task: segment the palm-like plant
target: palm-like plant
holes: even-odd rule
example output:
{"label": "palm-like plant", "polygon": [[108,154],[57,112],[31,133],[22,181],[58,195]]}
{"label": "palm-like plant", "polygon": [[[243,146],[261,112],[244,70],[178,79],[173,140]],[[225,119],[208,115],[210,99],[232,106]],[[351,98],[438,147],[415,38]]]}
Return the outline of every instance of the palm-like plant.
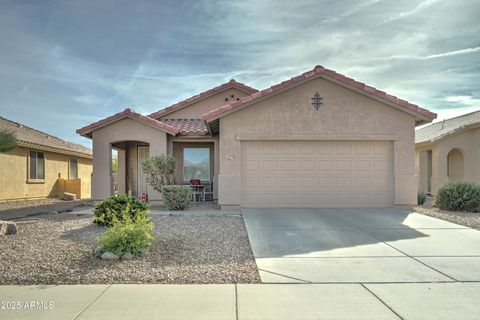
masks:
{"label": "palm-like plant", "polygon": [[0,152],[4,153],[14,149],[17,145],[16,138],[14,134],[5,130],[0,130]]}

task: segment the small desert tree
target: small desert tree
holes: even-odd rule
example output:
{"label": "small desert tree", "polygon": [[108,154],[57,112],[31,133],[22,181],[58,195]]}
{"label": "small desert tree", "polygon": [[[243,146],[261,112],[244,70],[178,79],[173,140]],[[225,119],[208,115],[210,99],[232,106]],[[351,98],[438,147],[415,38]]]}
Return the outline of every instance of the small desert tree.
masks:
{"label": "small desert tree", "polygon": [[0,130],[0,152],[4,153],[14,149],[17,146],[16,139],[15,135],[11,132],[9,132],[5,130]]}
{"label": "small desert tree", "polygon": [[175,161],[173,157],[169,155],[159,155],[161,156],[156,156],[143,160],[141,164],[143,172],[145,173],[147,182],[157,191],[161,193],[164,204],[168,210],[182,210],[188,207],[192,199],[192,192],[190,186],[180,185],[173,185],[175,182],[174,176],[175,170]]}
{"label": "small desert tree", "polygon": [[143,172],[146,174],[146,179],[148,183],[152,186],[155,191],[161,192],[164,185],[170,185],[174,184],[175,161],[173,157],[169,155],[160,155],[158,156],[154,156],[144,160],[141,163]]}

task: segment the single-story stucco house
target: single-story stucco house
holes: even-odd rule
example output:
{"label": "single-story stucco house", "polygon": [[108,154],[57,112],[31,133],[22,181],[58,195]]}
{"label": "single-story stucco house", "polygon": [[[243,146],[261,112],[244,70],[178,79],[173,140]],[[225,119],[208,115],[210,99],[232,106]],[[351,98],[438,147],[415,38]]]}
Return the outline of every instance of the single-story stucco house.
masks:
{"label": "single-story stucco house", "polygon": [[80,129],[78,133],[93,140],[94,163],[92,186],[93,198],[101,199],[112,195],[112,148],[117,149],[119,162],[118,185],[119,192],[130,192],[137,194],[147,191],[151,200],[157,201],[161,198],[148,187],[139,167],[139,161],[149,155],[172,154],[176,160],[176,183],[183,183],[194,177],[206,182],[214,180],[214,195],[222,208],[252,207],[384,207],[416,204],[417,178],[415,172],[415,126],[432,122],[436,114],[321,66],[317,66],[311,70],[267,89],[260,91],[233,80],[147,116],[141,115],[128,109]]}
{"label": "single-story stucco house", "polygon": [[416,131],[416,168],[418,176],[418,191],[422,193],[436,195],[439,189],[446,183],[450,181],[467,181],[480,183],[480,110],[474,112],[428,125]]}
{"label": "single-story stucco house", "polygon": [[92,150],[81,145],[66,141],[16,122],[0,117],[0,130],[11,133],[16,137],[17,145],[14,149],[5,153],[0,153],[0,201],[7,200],[34,199],[50,197],[63,197],[64,192],[74,193],[79,198],[86,199],[91,197]]}

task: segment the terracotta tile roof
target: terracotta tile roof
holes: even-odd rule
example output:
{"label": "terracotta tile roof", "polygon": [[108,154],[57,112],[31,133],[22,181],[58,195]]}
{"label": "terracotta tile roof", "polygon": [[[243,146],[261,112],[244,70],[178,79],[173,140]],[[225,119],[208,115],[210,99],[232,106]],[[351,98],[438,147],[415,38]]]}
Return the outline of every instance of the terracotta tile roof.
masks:
{"label": "terracotta tile roof", "polygon": [[178,134],[183,135],[205,135],[209,134],[209,132],[205,122],[203,119],[162,119],[158,120],[171,126],[179,129]]}
{"label": "terracotta tile roof", "polygon": [[226,90],[230,88],[236,88],[244,91],[251,94],[257,92],[258,90],[242,83],[238,82],[232,79],[228,82],[223,84],[203,92],[184,100],[158,111],[148,115],[148,117],[155,118],[162,117],[160,116],[165,116],[186,106],[192,103],[196,102],[219,92]]}
{"label": "terracotta tile roof", "polygon": [[415,136],[415,143],[429,142],[433,142],[437,140],[441,139],[451,134],[456,133],[462,130],[476,125],[480,125],[480,110],[474,112],[463,115],[457,117],[434,123],[417,130]]}
{"label": "terracotta tile roof", "polygon": [[162,122],[158,121],[147,116],[142,115],[127,107],[125,110],[103,119],[84,127],[77,130],[76,132],[81,135],[91,138],[91,133],[95,130],[99,128],[109,124],[125,118],[129,118],[141,121],[168,133],[175,135],[179,132],[179,129]]}
{"label": "terracotta tile roof", "polygon": [[203,115],[202,118],[207,121],[212,121],[250,102],[269,95],[278,91],[284,89],[308,79],[318,76],[334,79],[347,86],[355,89],[368,95],[372,95],[376,97],[391,103],[399,107],[413,112],[419,115],[427,121],[430,121],[436,118],[436,114],[431,112],[407,101],[403,100],[372,87],[329,69],[327,69],[321,66],[316,66],[315,68],[300,75],[261,91],[252,94],[232,103],[222,106]]}
{"label": "terracotta tile roof", "polygon": [[54,152],[63,154],[74,155],[87,158],[92,158],[92,150],[82,145],[66,141],[43,132],[13,121],[0,117],[0,129],[14,134],[17,140],[17,144],[20,146],[32,148]]}

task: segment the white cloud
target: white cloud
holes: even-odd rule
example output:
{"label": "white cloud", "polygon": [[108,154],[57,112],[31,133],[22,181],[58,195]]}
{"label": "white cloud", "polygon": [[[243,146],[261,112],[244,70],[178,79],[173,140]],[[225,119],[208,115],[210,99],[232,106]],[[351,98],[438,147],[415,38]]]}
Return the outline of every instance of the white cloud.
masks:
{"label": "white cloud", "polygon": [[468,54],[480,52],[480,47],[476,47],[472,48],[468,48],[439,53],[435,54],[423,55],[425,56],[417,55],[395,55],[384,57],[380,57],[368,59],[373,61],[378,60],[427,60],[455,56]]}
{"label": "white cloud", "polygon": [[479,109],[480,107],[480,99],[477,99],[471,96],[461,95],[463,96],[448,96],[443,99],[443,101],[454,103],[457,103],[465,105],[476,105]]}
{"label": "white cloud", "polygon": [[417,13],[422,10],[423,10],[431,6],[437,2],[439,2],[439,0],[429,0],[422,2],[419,4],[414,8],[412,10],[406,11],[401,12],[394,16],[388,18],[383,21],[383,23],[388,23],[397,20],[405,18],[413,15]]}
{"label": "white cloud", "polygon": [[480,52],[480,45],[479,47],[469,48],[462,49],[436,54],[429,55],[424,57],[421,57],[421,59],[429,59],[445,57],[452,56],[467,54],[471,53]]}
{"label": "white cloud", "polygon": [[376,4],[380,3],[382,0],[370,0],[372,1],[368,1],[358,4],[359,5],[349,7],[347,10],[340,14],[324,20],[324,23],[333,23],[341,21],[343,18],[347,18],[359,12],[364,9]]}
{"label": "white cloud", "polygon": [[72,99],[83,104],[91,105],[102,104],[105,102],[96,96],[92,95],[81,95],[79,96],[73,96]]}

